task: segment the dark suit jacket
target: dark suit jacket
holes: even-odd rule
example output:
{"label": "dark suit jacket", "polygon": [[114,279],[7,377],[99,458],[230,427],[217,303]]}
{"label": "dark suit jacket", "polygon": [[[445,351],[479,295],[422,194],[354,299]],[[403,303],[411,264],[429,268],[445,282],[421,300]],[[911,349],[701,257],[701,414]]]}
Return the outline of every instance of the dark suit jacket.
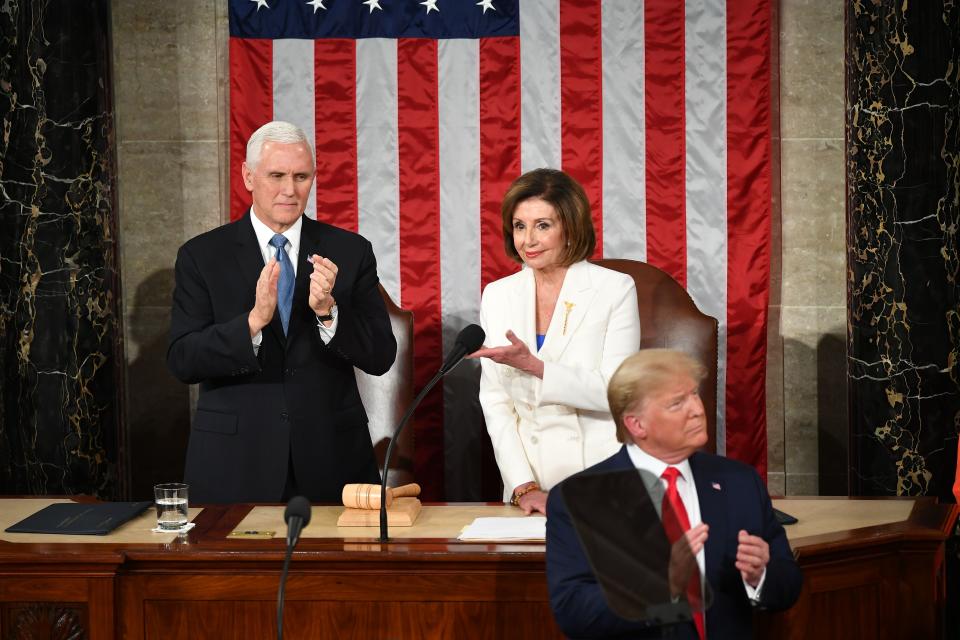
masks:
{"label": "dark suit jacket", "polygon": [[[196,502],[281,501],[291,455],[300,493],[314,501],[339,502],[342,485],[351,482],[380,482],[353,366],[375,375],[386,372],[395,360],[396,344],[378,286],[376,263],[370,243],[359,235],[304,217],[288,336],[284,336],[278,311],[263,332],[258,354],[254,354],[247,318],[255,299],[255,286],[264,263],[248,213],[241,219],[203,234],[185,243],[178,252],[167,361],[170,371],[184,383],[201,383],[187,454],[185,477]],[[315,315],[307,304],[312,266],[305,258],[314,253],[331,259],[339,267],[333,293],[338,309],[338,329],[329,344],[322,343]]]}
{"label": "dark suit jacket", "polygon": [[[802,584],[802,576],[791,551],[783,528],[776,519],[765,486],[753,468],[726,458],[699,452],[689,458],[697,490],[702,520],[710,526],[705,547],[706,577],[713,591],[713,602],[706,614],[707,637],[711,640],[751,638],[752,634],[752,608],[735,563],[738,532],[743,529],[766,540],[770,548],[770,560],[761,593],[761,607],[773,610],[787,609],[797,600]],[[583,551],[560,490],[556,487],[548,495],[546,545],[547,577],[552,608],[560,628],[571,637],[697,638],[692,621],[668,628],[657,628],[620,618],[610,610]],[[624,446],[618,453],[581,473],[616,471],[635,468]]]}

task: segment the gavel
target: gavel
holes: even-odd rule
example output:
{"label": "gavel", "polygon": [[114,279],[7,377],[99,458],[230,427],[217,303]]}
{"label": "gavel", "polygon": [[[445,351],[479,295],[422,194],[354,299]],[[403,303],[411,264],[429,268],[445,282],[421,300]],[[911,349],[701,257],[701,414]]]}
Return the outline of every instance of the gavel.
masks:
{"label": "gavel", "polygon": [[[353,483],[345,485],[342,492],[342,503],[349,508],[376,510],[380,509],[381,486],[376,484]],[[393,500],[400,497],[417,497],[421,491],[421,486],[415,482],[397,487],[386,489],[386,506],[389,508]]]}

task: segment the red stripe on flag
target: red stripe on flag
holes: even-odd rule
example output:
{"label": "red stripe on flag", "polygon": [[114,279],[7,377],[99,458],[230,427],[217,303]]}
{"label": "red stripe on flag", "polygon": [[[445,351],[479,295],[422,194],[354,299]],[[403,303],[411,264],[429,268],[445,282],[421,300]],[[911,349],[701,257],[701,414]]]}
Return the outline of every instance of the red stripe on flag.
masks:
{"label": "red stripe on flag", "polygon": [[561,2],[560,7],[561,132],[562,168],[582,184],[590,201],[597,243],[593,258],[602,258],[602,136],[602,57],[601,34],[601,0],[591,1]]}
{"label": "red stripe on flag", "polygon": [[[416,387],[423,388],[442,364],[440,245],[438,78],[437,40],[423,39],[399,39],[397,47],[398,86],[398,131],[400,182],[399,242],[401,261],[401,296],[404,306],[414,311],[414,377]],[[442,500],[444,496],[443,456],[444,452],[442,395],[439,386],[423,400],[417,413],[414,470],[426,500]]]}
{"label": "red stripe on flag", "polygon": [[317,160],[316,199],[317,219],[336,226],[356,232],[358,228],[358,211],[356,109],[356,41],[347,39],[315,40],[314,72],[316,152]]}
{"label": "red stripe on flag", "polygon": [[515,37],[481,39],[479,46],[480,192],[480,208],[481,288],[490,282],[517,271],[520,266],[505,255],[500,206],[504,195],[511,182],[520,175],[520,120],[521,116],[520,93],[520,60],[519,39]]}
{"label": "red stripe on flag", "polygon": [[726,452],[728,456],[753,465],[764,478],[767,466],[765,391],[766,329],[769,286],[771,214],[770,135],[770,31],[771,9],[768,0],[754,3],[727,3],[727,165],[728,264],[726,425]]}
{"label": "red stripe on flag", "polygon": [[243,183],[241,167],[246,155],[246,143],[250,135],[273,117],[272,40],[252,39],[229,38],[230,104],[230,219],[234,220],[244,216],[251,203],[251,198]]}
{"label": "red stripe on flag", "polygon": [[685,15],[681,5],[672,0],[647,0],[644,6],[645,70],[646,190],[647,262],[667,272],[682,285],[686,286],[685,146],[685,81]]}

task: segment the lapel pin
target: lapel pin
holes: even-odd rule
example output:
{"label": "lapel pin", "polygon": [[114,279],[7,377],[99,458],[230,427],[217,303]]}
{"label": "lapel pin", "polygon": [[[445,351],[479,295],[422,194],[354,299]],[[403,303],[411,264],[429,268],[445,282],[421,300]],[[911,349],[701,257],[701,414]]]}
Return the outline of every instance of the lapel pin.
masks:
{"label": "lapel pin", "polygon": [[565,307],[562,330],[562,335],[566,335],[567,325],[569,316],[571,312],[575,305],[575,303],[567,301],[564,301],[563,303]]}
{"label": "lapel pin", "polygon": [[721,486],[720,484],[716,482],[712,482],[711,485],[711,486],[714,490],[719,491],[721,490]]}

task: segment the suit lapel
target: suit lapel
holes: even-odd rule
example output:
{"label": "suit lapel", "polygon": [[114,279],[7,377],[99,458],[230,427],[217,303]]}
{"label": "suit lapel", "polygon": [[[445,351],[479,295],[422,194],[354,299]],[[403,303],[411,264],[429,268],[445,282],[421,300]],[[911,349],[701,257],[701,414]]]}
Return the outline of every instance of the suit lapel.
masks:
{"label": "suit lapel", "polygon": [[585,317],[597,293],[591,282],[588,265],[584,262],[578,262],[568,268],[550,323],[541,356],[544,360],[558,361]]}
{"label": "suit lapel", "polygon": [[705,548],[706,576],[714,584],[719,575],[724,553],[724,545],[729,536],[722,478],[716,474],[709,463],[709,458],[702,453],[696,452],[689,459],[697,491],[702,521],[709,526],[709,533]]}
{"label": "suit lapel", "polygon": [[[509,327],[527,346],[531,352],[536,353],[536,310],[535,283],[532,269],[524,268],[519,272],[519,284],[513,291],[512,296],[511,309],[505,310],[508,314],[519,309],[520,320],[518,325]],[[509,344],[505,336],[492,336],[491,339],[494,344]]]}
{"label": "suit lapel", "polygon": [[[253,292],[254,301],[257,282],[265,265],[260,247],[250,219],[252,214],[249,209],[245,216],[236,223],[236,238],[237,248],[236,255],[242,276],[249,291]],[[273,318],[268,326],[282,343],[285,338],[279,317],[279,313],[275,312]]]}

